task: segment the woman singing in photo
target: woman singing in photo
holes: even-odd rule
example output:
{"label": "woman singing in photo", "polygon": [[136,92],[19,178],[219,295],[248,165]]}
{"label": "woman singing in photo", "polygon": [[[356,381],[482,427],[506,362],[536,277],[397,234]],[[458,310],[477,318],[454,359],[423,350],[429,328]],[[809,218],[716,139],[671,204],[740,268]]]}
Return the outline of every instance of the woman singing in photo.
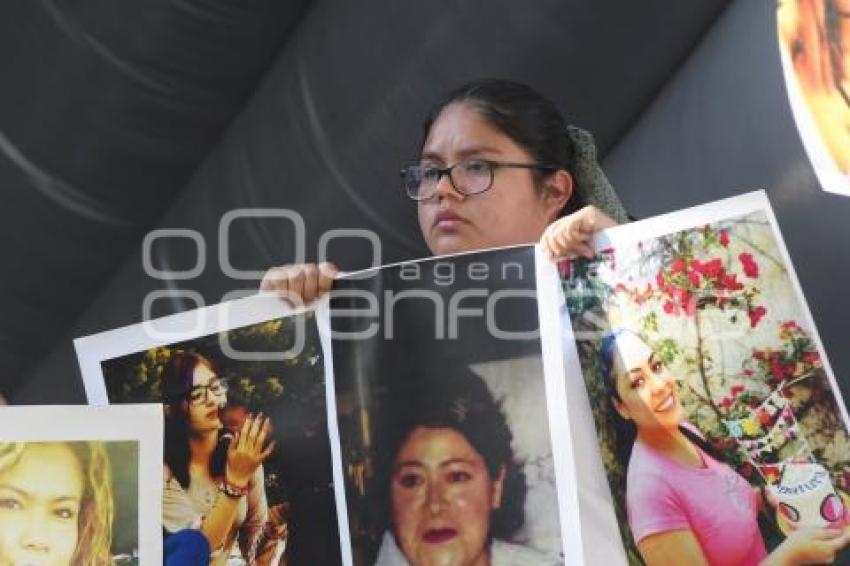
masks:
{"label": "woman singing in photo", "polygon": [[261,415],[247,415],[236,433],[224,430],[220,414],[227,401],[227,386],[210,360],[196,353],[178,352],[173,354],[164,370],[162,388],[165,407],[163,526],[168,533],[175,533],[185,529],[197,529],[206,537],[212,550],[209,563],[216,566],[226,564],[234,542],[238,541],[242,559],[251,565],[254,561],[268,516],[262,463],[274,449],[274,442],[267,442],[271,425],[268,418]]}

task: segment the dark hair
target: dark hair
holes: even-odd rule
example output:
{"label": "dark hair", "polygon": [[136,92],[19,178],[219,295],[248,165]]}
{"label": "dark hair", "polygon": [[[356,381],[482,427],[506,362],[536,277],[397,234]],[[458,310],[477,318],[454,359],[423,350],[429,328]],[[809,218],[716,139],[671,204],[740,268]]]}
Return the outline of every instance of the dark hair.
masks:
{"label": "dark hair", "polygon": [[384,425],[376,442],[376,487],[380,509],[379,517],[386,531],[391,525],[390,489],[396,455],[410,435],[417,428],[449,428],[462,434],[468,443],[482,456],[492,480],[504,470],[501,504],[491,515],[490,537],[509,539],[524,524],[524,506],[527,487],[522,465],[515,457],[511,445],[513,437],[505,416],[482,379],[462,366],[439,377],[417,377],[403,376],[389,393]]}
{"label": "dark hair", "polygon": [[[183,404],[188,402],[190,393],[193,385],[194,371],[199,365],[205,365],[217,375],[221,375],[214,364],[204,356],[193,352],[177,351],[172,353],[163,371],[161,388],[164,402],[167,408],[164,426],[164,461],[182,487],[187,489],[190,483],[189,470],[190,455],[189,444],[190,429],[188,414]],[[227,437],[223,437],[223,431],[219,431],[218,444],[210,459],[209,469],[213,477],[223,476],[226,462]]]}
{"label": "dark hair", "polygon": [[[454,103],[466,104],[475,109],[487,123],[507,136],[528,152],[536,163],[553,166],[568,171],[573,177],[574,146],[568,133],[566,120],[551,101],[527,85],[513,81],[489,78],[473,81],[450,92],[432,108],[423,125],[422,148],[436,119],[445,108]],[[574,212],[583,206],[577,191],[573,190],[572,194],[559,215],[564,215]],[[537,187],[542,186],[542,180],[552,172],[534,171]]]}
{"label": "dark hair", "polygon": [[[621,417],[613,405],[614,400],[622,401],[616,386],[617,377],[613,372],[614,358],[617,340],[624,335],[629,335],[641,341],[645,342],[637,333],[627,328],[621,327],[613,330],[603,338],[600,347],[600,371],[610,405],[610,412],[613,416],[613,425],[615,436],[615,455],[622,464],[625,472],[628,468],[632,448],[637,435],[636,425],[631,421]],[[686,438],[714,459],[720,460],[717,450],[703,438],[688,428],[680,425],[679,429]]]}

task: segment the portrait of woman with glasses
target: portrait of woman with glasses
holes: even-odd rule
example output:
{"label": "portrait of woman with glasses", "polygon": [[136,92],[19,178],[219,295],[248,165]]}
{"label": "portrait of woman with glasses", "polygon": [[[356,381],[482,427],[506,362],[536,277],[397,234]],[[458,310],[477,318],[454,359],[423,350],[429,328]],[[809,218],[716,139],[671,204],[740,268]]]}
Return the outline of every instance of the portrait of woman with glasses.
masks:
{"label": "portrait of woman with glasses", "polygon": [[253,564],[269,514],[264,484],[263,461],[274,451],[274,442],[270,442],[271,423],[268,417],[248,414],[234,430],[225,429],[220,413],[227,403],[227,384],[211,361],[196,353],[178,351],[173,353],[163,371],[162,392],[165,405],[163,527],[167,535],[187,529],[199,530],[207,539],[212,550],[209,564],[217,565],[227,564],[234,542],[238,543],[242,559]]}

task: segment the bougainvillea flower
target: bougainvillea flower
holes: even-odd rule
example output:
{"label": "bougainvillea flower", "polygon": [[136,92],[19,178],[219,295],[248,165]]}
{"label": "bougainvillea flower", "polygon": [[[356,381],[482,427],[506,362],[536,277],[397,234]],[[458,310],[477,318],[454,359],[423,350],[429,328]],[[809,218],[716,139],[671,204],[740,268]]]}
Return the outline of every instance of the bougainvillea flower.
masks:
{"label": "bougainvillea flower", "polygon": [[716,279],[722,275],[724,271],[722,261],[721,259],[715,258],[708,262],[700,264],[698,271],[705,277],[711,279]]}
{"label": "bougainvillea flower", "polygon": [[755,328],[759,322],[765,315],[767,311],[764,306],[759,306],[754,309],[748,311],[748,315],[750,322],[751,328]]}
{"label": "bougainvillea flower", "polygon": [[688,279],[691,285],[697,289],[700,285],[701,281],[699,273],[695,271],[688,272]]}
{"label": "bougainvillea flower", "polygon": [[737,280],[737,274],[725,274],[722,278],[722,287],[728,290],[733,291],[737,291],[743,289],[744,285]]}
{"label": "bougainvillea flower", "polygon": [[744,272],[747,277],[753,278],[757,278],[759,274],[759,268],[751,253],[741,253],[738,257],[741,262]]}
{"label": "bougainvillea flower", "polygon": [[801,361],[806,364],[815,365],[820,365],[820,357],[818,352],[814,351],[810,351],[808,352],[804,352],[801,357]]}

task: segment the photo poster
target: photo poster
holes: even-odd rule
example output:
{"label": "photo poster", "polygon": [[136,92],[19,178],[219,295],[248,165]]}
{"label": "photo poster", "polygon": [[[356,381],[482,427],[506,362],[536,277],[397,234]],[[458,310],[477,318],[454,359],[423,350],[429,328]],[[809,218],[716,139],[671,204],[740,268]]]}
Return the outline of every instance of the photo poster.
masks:
{"label": "photo poster", "polygon": [[[262,415],[269,420],[275,449],[262,464],[262,478],[263,488],[247,496],[248,506],[225,541],[226,551],[213,555],[213,564],[240,564],[253,553],[257,564],[277,564],[284,558],[290,565],[340,563],[340,546],[332,479],[332,468],[324,380],[324,359],[314,307],[291,310],[275,296],[259,295],[145,322],[79,339],[75,343],[90,404],[151,402],[165,403],[166,453],[186,454],[189,430],[218,429],[218,453],[224,460],[227,432],[237,431],[249,414]],[[172,532],[190,526],[197,529],[199,517],[208,511],[218,493],[213,480],[188,481],[185,487],[176,476],[167,482],[163,502],[163,528]],[[199,375],[199,368],[212,368],[213,377]],[[164,479],[160,455],[160,483]],[[186,513],[186,497],[193,512]],[[189,371],[177,371],[181,365]]]}
{"label": "photo poster", "polygon": [[62,406],[9,406],[0,411],[0,562],[7,564],[52,563],[106,565],[112,564],[154,566],[162,564],[160,501],[162,471],[158,456],[162,449],[162,410],[157,405],[127,405],[118,407]]}
{"label": "photo poster", "polygon": [[[793,528],[847,525],[850,487],[850,421],[836,378],[831,370],[765,193],[755,192],[604,231],[595,239],[596,259],[562,264],[562,283],[580,366],[622,537],[630,564],[642,563],[634,538],[662,533],[669,528],[691,529],[711,563],[745,563],[747,549],[761,540],[769,553]],[[703,442],[699,448],[722,464],[697,481],[657,450],[658,431],[675,429],[678,421]],[[705,514],[721,517],[720,522],[753,536],[717,532],[718,539],[705,534]],[[764,512],[755,511],[750,494],[763,485],[777,500]],[[685,508],[695,518],[684,524],[681,516]],[[595,528],[582,511],[583,528]],[[726,487],[712,488],[720,477]]]}
{"label": "photo poster", "polygon": [[333,387],[340,450],[335,474],[339,508],[345,508],[350,549],[343,548],[344,562],[360,566],[418,563],[460,563],[488,552],[493,564],[546,564],[583,563],[575,509],[575,491],[569,446],[561,358],[548,355],[540,339],[540,327],[559,324],[537,301],[538,251],[530,245],[408,262],[348,275],[337,280],[329,305],[333,360],[328,385]]}
{"label": "photo poster", "polygon": [[821,186],[824,190],[850,197],[850,4],[845,0],[782,0],[777,3],[777,34],[783,75],[792,113],[804,147]]}

